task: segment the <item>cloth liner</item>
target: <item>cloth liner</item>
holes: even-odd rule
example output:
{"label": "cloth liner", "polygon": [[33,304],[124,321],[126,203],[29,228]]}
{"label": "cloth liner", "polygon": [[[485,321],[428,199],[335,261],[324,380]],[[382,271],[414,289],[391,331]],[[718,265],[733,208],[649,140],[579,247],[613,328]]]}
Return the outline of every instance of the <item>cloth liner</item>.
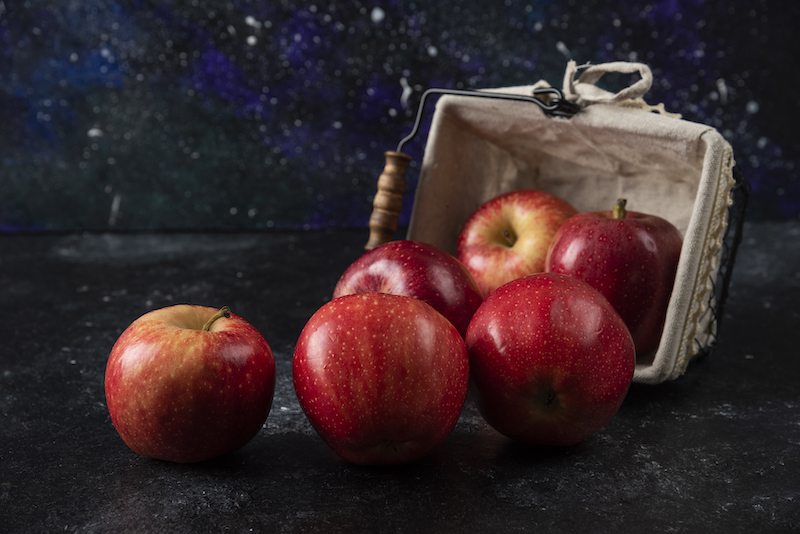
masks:
{"label": "cloth liner", "polygon": [[[732,172],[734,161],[732,148],[713,127],[687,121],[665,111],[663,105],[650,106],[641,98],[650,88],[654,78],[646,64],[620,62],[578,67],[574,61],[568,62],[562,90],[564,97],[582,106],[573,118],[550,117],[534,104],[451,95],[442,96],[437,103],[423,157],[407,238],[427,242],[455,255],[457,237],[464,222],[479,205],[500,194],[517,189],[542,189],[567,200],[579,211],[610,210],[617,198],[628,198],[628,210],[656,214],[675,224],[685,238],[660,345],[654,355],[639,356],[633,381],[654,384],[683,375],[691,358],[703,349],[716,332],[717,323],[709,309],[713,304],[713,284],[720,265],[721,250],[734,181]],[[610,73],[638,73],[641,78],[615,95],[596,86],[603,74]],[[496,92],[531,95],[536,88],[550,87],[544,80],[530,86],[489,89]]]}

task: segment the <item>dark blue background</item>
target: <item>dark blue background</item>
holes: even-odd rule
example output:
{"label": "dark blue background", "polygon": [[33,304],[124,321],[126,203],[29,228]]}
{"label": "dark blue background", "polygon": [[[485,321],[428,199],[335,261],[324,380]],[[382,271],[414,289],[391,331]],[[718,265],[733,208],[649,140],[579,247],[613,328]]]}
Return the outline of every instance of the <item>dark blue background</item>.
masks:
{"label": "dark blue background", "polygon": [[[564,1],[497,1],[478,6],[472,1],[339,3],[183,0],[0,0],[0,232],[85,230],[310,228],[366,225],[385,150],[391,150],[410,131],[419,96],[428,87],[480,88],[528,84],[544,79],[560,89],[566,62],[642,61],[650,65],[656,81],[646,99],[688,119],[714,126],[732,143],[738,163],[752,187],[750,220],[797,218],[800,213],[798,107],[791,81],[795,76],[800,2],[760,0]],[[416,161],[409,171],[409,200],[404,204],[406,220],[425,141],[425,132],[406,148]],[[412,91],[407,102],[403,99],[404,86]]]}

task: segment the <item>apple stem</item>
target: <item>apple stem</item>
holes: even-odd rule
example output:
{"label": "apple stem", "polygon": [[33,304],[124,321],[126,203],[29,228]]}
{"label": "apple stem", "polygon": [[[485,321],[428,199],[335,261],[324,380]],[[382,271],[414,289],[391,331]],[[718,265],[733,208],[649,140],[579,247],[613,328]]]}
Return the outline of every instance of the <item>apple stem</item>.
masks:
{"label": "apple stem", "polygon": [[223,306],[219,311],[206,322],[201,331],[209,331],[213,323],[222,317],[230,318],[231,314],[230,308],[227,306]]}
{"label": "apple stem", "polygon": [[514,246],[516,240],[514,235],[508,230],[503,230],[502,234],[503,236],[506,240],[510,248]]}
{"label": "apple stem", "polygon": [[627,201],[625,198],[619,198],[616,202],[613,208],[613,219],[625,219],[627,212],[626,207]]}

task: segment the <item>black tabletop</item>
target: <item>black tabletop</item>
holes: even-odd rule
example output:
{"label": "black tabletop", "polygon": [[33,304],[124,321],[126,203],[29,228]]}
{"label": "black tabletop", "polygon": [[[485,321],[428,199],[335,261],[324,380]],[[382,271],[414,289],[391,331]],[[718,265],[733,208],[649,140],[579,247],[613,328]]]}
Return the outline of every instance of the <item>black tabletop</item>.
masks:
{"label": "black tabletop", "polygon": [[[469,402],[449,439],[424,460],[398,467],[360,467],[341,460],[317,437],[298,405],[291,379],[292,348],[305,322],[328,298],[339,275],[363,250],[365,231],[222,234],[115,234],[2,236],[0,245],[0,532],[631,532],[797,532],[800,525],[800,222],[746,224],[717,346],[712,355],[692,363],[684,377],[658,386],[634,384],[617,416],[605,428],[578,446],[556,450],[512,443],[486,425]],[[240,451],[203,464],[181,465],[139,457],[125,446],[112,426],[105,404],[103,381],[106,358],[117,337],[132,321],[149,310],[177,303],[229,306],[259,329],[275,350],[278,378],[273,408],[261,433]]]}

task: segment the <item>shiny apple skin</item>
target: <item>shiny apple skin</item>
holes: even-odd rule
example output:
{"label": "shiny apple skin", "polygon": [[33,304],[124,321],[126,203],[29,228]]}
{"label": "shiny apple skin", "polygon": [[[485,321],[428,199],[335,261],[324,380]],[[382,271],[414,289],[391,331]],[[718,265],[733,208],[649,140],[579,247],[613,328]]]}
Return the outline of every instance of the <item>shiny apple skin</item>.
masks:
{"label": "shiny apple skin", "polygon": [[430,244],[408,240],[400,240],[386,243],[364,254],[349,266],[339,279],[333,293],[333,298],[351,294],[370,292],[380,292],[417,298],[426,302],[452,322],[463,338],[473,314],[483,300],[482,294],[471,274],[455,257]]}
{"label": "shiny apple skin", "polygon": [[445,440],[457,422],[466,398],[469,380],[469,362],[463,338],[449,321],[423,301],[409,297],[376,292],[342,296],[327,303],[314,314],[303,329],[295,348],[293,363],[293,379],[299,402],[312,425],[326,444],[341,457],[356,464],[399,464],[414,461],[428,454]]}
{"label": "shiny apple skin", "polygon": [[258,433],[267,418],[272,404],[275,386],[275,363],[271,348],[262,335],[247,321],[235,314],[215,321],[209,331],[201,331],[202,326],[219,310],[201,306],[177,305],[149,312],[132,323],[117,340],[108,359],[105,376],[106,399],[112,422],[124,442],[134,451],[147,457],[181,463],[198,462],[218,457],[243,447]]}
{"label": "shiny apple skin", "polygon": [[[556,232],[563,222],[578,212],[571,204],[557,196],[541,190],[517,190],[500,195],[481,205],[465,222],[457,240],[457,257],[474,277],[484,297],[505,283],[523,276],[544,271],[547,251]],[[515,238],[512,246],[507,240],[504,231]]]}
{"label": "shiny apple skin", "polygon": [[583,212],[566,221],[555,235],[547,256],[546,271],[571,275],[585,281],[600,291],[611,303],[623,319],[631,332],[640,358],[650,355],[658,348],[674,283],[682,246],[682,237],[678,229],[665,219],[652,215],[629,211],[623,219],[614,219],[611,211]]}
{"label": "shiny apple skin", "polygon": [[540,273],[521,278],[500,287],[487,298],[474,316],[466,337],[477,408],[487,422],[500,433],[514,440],[538,445],[567,446],[579,443],[599,430],[611,420],[621,405],[631,384],[635,367],[635,352],[632,338],[620,317],[600,293],[584,282],[565,275]]}

